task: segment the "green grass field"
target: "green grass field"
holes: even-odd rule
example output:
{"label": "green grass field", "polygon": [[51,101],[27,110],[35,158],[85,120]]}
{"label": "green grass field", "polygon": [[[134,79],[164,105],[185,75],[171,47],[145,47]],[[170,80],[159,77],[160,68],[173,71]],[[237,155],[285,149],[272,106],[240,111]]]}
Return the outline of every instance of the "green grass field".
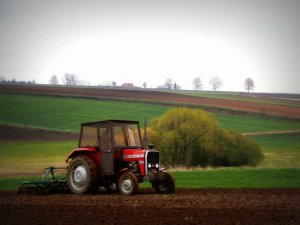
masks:
{"label": "green grass field", "polygon": [[225,128],[232,129],[239,132],[256,132],[280,130],[299,130],[300,128],[300,121],[284,119],[280,118],[265,117],[253,116],[249,115],[247,116],[237,115],[219,114],[214,115],[219,122],[221,126],[221,127]]}
{"label": "green grass field", "polygon": [[295,135],[277,135],[266,137],[257,137],[253,138],[261,147],[264,153],[265,157],[264,161],[260,165],[261,167],[276,168],[300,168],[300,135],[299,134]]}
{"label": "green grass field", "polygon": [[[169,107],[156,104],[137,103],[117,101],[109,101],[85,99],[73,98],[22,95],[0,94],[0,102],[2,107],[0,111],[0,123],[4,123],[26,125],[40,127],[49,129],[68,130],[79,131],[79,123],[109,119],[115,119],[138,120],[143,124],[144,118],[147,117],[148,121],[162,114],[169,109]],[[274,130],[288,130],[300,128],[300,121],[274,118],[263,118],[258,116],[244,115],[214,114],[222,128],[229,128],[241,132],[267,131]]]}
{"label": "green grass field", "polygon": [[300,169],[274,169],[260,168],[222,168],[218,169],[211,169],[188,171],[179,171],[172,173],[176,179],[176,186],[183,188],[300,188]]}
{"label": "green grass field", "polygon": [[79,130],[80,123],[110,119],[138,120],[142,122],[146,116],[150,120],[166,111],[169,107],[162,107],[158,105],[150,104],[124,102],[120,101],[107,101],[75,98],[55,97],[19,95],[0,94],[0,101],[2,108],[0,112],[0,122],[5,123],[28,125],[33,126],[52,129],[67,130]]}
{"label": "green grass field", "polygon": [[77,147],[78,142],[74,141],[67,142],[56,142],[34,143],[1,143],[0,148],[1,155],[0,160],[0,177],[22,176],[33,175],[38,175],[42,173],[43,168],[50,166],[54,166],[58,167],[63,166],[68,166],[65,162],[67,155],[73,148]]}
{"label": "green grass field", "polygon": [[[175,179],[176,183],[176,188],[300,188],[300,169],[277,169],[255,168],[222,168],[218,169],[203,170],[179,171],[175,171],[171,172]],[[35,180],[35,181],[40,179],[40,177],[33,177],[26,176],[22,177],[14,177],[0,178],[0,190],[17,190],[17,189],[22,181]],[[140,185],[141,188],[148,188],[152,186],[149,182],[145,182]]]}

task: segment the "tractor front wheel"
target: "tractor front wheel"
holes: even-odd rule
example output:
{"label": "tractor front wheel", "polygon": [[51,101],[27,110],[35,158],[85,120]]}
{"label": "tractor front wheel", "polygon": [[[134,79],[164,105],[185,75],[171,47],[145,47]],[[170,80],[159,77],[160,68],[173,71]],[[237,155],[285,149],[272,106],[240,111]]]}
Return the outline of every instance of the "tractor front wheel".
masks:
{"label": "tractor front wheel", "polygon": [[98,182],[98,171],[97,167],[95,163],[90,157],[83,155],[79,155],[71,161],[68,167],[67,176],[67,180],[68,186],[71,191],[76,194],[82,194],[95,192],[98,188],[99,187]]}
{"label": "tractor front wheel", "polygon": [[171,193],[173,193],[175,190],[175,181],[172,175],[166,172],[163,172],[163,177],[162,179],[152,183],[152,186],[154,190],[158,193],[166,194]]}
{"label": "tractor front wheel", "polygon": [[138,180],[136,176],[133,173],[129,172],[125,172],[121,174],[118,180],[118,190],[119,190],[121,194],[126,195],[132,195],[137,194],[138,190]]}

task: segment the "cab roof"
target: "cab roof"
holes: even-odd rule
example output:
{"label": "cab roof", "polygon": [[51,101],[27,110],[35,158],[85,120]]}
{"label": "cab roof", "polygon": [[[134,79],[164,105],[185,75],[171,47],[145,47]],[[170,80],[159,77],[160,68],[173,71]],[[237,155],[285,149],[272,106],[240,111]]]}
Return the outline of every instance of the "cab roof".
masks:
{"label": "cab roof", "polygon": [[102,120],[104,121],[89,122],[85,123],[81,123],[81,126],[90,126],[105,125],[122,124],[139,124],[139,121],[123,120]]}

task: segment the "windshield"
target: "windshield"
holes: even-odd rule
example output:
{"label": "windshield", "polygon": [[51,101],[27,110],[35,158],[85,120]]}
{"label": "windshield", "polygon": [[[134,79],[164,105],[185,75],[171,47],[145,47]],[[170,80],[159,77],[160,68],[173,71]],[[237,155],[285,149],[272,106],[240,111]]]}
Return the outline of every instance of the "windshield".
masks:
{"label": "windshield", "polygon": [[141,143],[139,131],[138,126],[137,124],[127,124],[125,125],[115,125],[114,128],[114,138],[115,146],[124,146],[141,147]]}

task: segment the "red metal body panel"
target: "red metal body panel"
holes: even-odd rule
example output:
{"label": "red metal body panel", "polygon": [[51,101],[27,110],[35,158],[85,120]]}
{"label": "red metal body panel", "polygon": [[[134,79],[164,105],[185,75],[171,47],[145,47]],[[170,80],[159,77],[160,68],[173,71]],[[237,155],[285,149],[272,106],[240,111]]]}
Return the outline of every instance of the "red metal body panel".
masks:
{"label": "red metal body panel", "polygon": [[[123,162],[128,162],[137,161],[138,163],[141,175],[141,176],[145,176],[146,175],[145,170],[145,150],[143,149],[116,149],[115,154],[115,158],[120,161]],[[121,153],[121,152],[123,152],[122,156]]]}
{"label": "red metal body panel", "polygon": [[141,176],[145,176],[145,150],[141,149],[124,149],[123,151],[123,155],[121,160],[124,162],[126,162],[137,161],[138,163],[141,174]]}

